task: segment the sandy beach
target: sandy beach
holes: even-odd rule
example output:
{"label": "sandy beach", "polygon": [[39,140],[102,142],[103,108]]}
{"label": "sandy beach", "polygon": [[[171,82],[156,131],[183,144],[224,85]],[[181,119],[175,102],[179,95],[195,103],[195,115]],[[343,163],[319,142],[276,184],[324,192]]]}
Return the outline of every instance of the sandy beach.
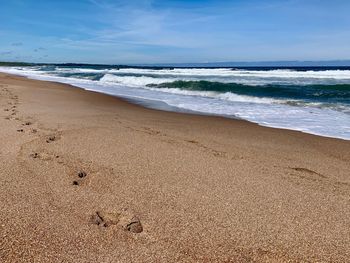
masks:
{"label": "sandy beach", "polygon": [[115,97],[88,91],[62,84],[33,80],[0,73],[0,212],[0,262],[264,262],[350,262],[350,141],[316,136],[294,131],[268,128],[244,121],[154,110],[131,104]]}

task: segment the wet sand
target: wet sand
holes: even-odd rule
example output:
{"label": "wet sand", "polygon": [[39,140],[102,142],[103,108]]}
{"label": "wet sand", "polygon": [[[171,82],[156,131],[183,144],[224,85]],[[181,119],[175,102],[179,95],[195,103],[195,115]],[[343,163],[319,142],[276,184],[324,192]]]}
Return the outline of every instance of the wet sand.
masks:
{"label": "wet sand", "polygon": [[27,79],[0,73],[0,262],[350,262],[350,141],[321,137],[292,131],[262,127],[248,122],[222,118],[158,111],[134,105],[114,97],[87,91],[66,85]]}

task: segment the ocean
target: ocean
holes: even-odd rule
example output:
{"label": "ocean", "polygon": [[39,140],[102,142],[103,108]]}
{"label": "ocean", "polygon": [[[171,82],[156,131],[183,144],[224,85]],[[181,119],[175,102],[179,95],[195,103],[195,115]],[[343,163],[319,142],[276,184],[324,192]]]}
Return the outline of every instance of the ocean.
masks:
{"label": "ocean", "polygon": [[160,109],[222,116],[230,118],[243,119],[265,126],[295,130],[318,135],[350,140],[350,68],[345,67],[333,68],[318,67],[300,68],[168,68],[132,67],[78,65],[39,65],[41,66],[0,67],[0,71],[25,76],[29,78],[65,83],[85,89],[117,96],[134,101],[148,107]]}

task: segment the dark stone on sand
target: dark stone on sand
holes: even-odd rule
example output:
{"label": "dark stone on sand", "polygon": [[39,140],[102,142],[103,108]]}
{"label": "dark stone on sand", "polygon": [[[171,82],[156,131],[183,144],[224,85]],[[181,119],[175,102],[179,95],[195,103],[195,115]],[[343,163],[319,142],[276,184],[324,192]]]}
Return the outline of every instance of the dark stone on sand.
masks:
{"label": "dark stone on sand", "polygon": [[78,173],[78,177],[81,178],[83,178],[87,176],[87,173],[85,171],[81,171]]}
{"label": "dark stone on sand", "polygon": [[55,136],[51,136],[47,138],[46,142],[48,143],[52,142],[56,140],[56,137]]}
{"label": "dark stone on sand", "polygon": [[73,181],[73,185],[79,185],[79,182],[77,181]]}
{"label": "dark stone on sand", "polygon": [[33,153],[29,155],[33,158],[38,158],[39,157],[38,153]]}
{"label": "dark stone on sand", "polygon": [[127,230],[133,233],[141,233],[143,231],[143,227],[140,221],[137,217],[133,217],[131,221],[126,227]]}
{"label": "dark stone on sand", "polygon": [[24,132],[24,130],[23,129],[19,129],[16,131],[20,132]]}

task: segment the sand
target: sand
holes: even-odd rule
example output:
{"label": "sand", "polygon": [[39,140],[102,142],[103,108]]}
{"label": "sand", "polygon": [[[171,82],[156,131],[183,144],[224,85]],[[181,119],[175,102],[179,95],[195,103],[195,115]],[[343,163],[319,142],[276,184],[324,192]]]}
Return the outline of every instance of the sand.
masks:
{"label": "sand", "polygon": [[248,122],[215,117],[157,111],[134,105],[117,98],[61,84],[32,80],[0,73],[0,262],[350,262],[350,141],[315,136],[293,131],[262,127]]}

